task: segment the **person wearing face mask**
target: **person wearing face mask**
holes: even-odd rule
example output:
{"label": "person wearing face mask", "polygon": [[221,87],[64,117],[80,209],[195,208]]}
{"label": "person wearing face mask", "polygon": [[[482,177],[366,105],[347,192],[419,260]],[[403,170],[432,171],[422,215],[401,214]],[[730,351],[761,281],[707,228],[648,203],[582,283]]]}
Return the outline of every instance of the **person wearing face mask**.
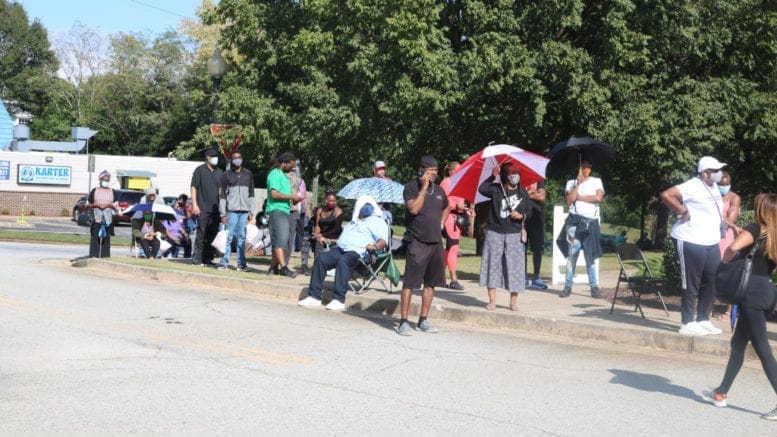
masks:
{"label": "person wearing face mask", "polygon": [[592,166],[590,162],[584,159],[580,163],[577,177],[567,182],[565,190],[565,199],[569,207],[569,213],[564,225],[563,234],[557,241],[559,248],[566,258],[566,266],[565,285],[558,297],[565,298],[570,296],[577,262],[580,251],[583,250],[589,282],[591,297],[598,299],[602,297],[598,286],[596,274],[595,261],[602,256],[603,252],[600,244],[599,205],[604,197],[604,189],[601,179],[591,176]]}
{"label": "person wearing face mask", "polygon": [[348,288],[348,282],[359,258],[363,258],[370,252],[381,250],[387,246],[388,234],[388,227],[381,217],[377,216],[375,205],[366,202],[359,210],[357,218],[346,225],[335,246],[325,252],[321,252],[315,259],[308,290],[308,296],[298,302],[298,306],[316,307],[321,305],[323,282],[328,270],[335,268],[335,283],[333,291],[333,299],[324,307],[329,310],[341,311],[345,309],[345,299]]}
{"label": "person wearing face mask", "polygon": [[713,325],[709,319],[712,312],[715,274],[721,259],[719,244],[726,227],[723,215],[723,200],[717,184],[722,181],[722,169],[726,164],[719,161],[715,157],[705,156],[699,160],[697,167],[697,176],[681,184],[672,187],[662,192],[661,196],[665,205],[676,214],[677,221],[672,228],[671,235],[675,243],[680,265],[681,287],[681,323],[680,334],[692,336],[702,336],[712,334],[722,334],[721,330]]}
{"label": "person wearing face mask", "polygon": [[242,155],[239,151],[233,151],[231,155],[231,166],[222,176],[219,188],[219,209],[220,219],[228,233],[226,248],[218,268],[220,270],[228,270],[231,253],[232,238],[237,238],[237,270],[243,272],[248,271],[245,254],[246,232],[246,226],[253,216],[256,209],[254,180],[252,172],[244,167]]}
{"label": "person wearing face mask", "polygon": [[[723,205],[722,212],[723,219],[727,227],[726,231],[719,244],[720,253],[722,258],[726,249],[731,245],[742,229],[736,225],[740,212],[741,200],[738,194],[730,190],[731,186],[731,177],[729,172],[723,170],[721,180],[718,185],[722,198]],[[726,311],[718,316],[723,320],[729,320],[731,309],[731,305],[726,305]]]}
{"label": "person wearing face mask", "polygon": [[216,252],[210,244],[218,233],[219,216],[219,187],[223,173],[218,166],[218,151],[214,148],[210,148],[205,151],[205,163],[197,167],[193,174],[191,182],[191,189],[192,211],[193,215],[198,217],[197,222],[197,229],[192,259],[192,265],[213,265],[213,258]]}
{"label": "person wearing face mask", "polygon": [[[159,258],[160,239],[162,235],[166,235],[166,230],[163,221],[156,217],[154,213],[150,211],[144,211],[138,216],[133,216],[131,222],[132,236],[141,248],[145,257],[149,259]],[[147,193],[147,203],[153,203],[156,197],[156,193],[150,190]]]}
{"label": "person wearing face mask", "polygon": [[87,208],[93,210],[94,220],[90,228],[90,232],[91,236],[90,240],[89,257],[110,257],[110,238],[113,233],[113,218],[119,211],[117,196],[114,190],[110,188],[110,173],[104,170],[99,175],[99,186],[92,189],[89,194],[87,202]]}
{"label": "person wearing face mask", "polygon": [[487,310],[496,310],[496,289],[501,288],[510,292],[509,310],[518,311],[518,293],[525,291],[525,243],[520,235],[524,225],[533,212],[528,192],[520,186],[520,175],[518,165],[506,163],[499,167],[494,167],[492,175],[483,181],[477,190],[485,197],[491,199],[480,270],[480,285],[487,287],[489,302],[486,307]]}

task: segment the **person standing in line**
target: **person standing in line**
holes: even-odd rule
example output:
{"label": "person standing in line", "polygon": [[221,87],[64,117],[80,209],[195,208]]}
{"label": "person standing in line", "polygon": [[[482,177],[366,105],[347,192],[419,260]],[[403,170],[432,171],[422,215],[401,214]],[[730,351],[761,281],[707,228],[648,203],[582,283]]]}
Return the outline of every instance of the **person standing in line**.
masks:
{"label": "person standing in line", "polygon": [[[530,200],[531,209],[531,213],[524,223],[528,241],[528,245],[532,252],[533,268],[533,280],[529,283],[527,272],[525,286],[541,290],[549,288],[542,280],[540,275],[541,271],[542,258],[544,253],[545,239],[544,206],[546,198],[545,180],[530,184],[526,189]],[[528,256],[525,256],[524,271],[528,272]]]}
{"label": "person standing in line", "polygon": [[241,151],[233,151],[231,155],[231,166],[222,176],[219,192],[219,210],[221,221],[228,233],[225,252],[220,263],[219,270],[228,270],[231,251],[232,239],[237,237],[237,270],[243,272],[249,271],[245,257],[246,227],[253,217],[256,208],[254,180],[252,172],[244,167]]}
{"label": "person standing in line", "polygon": [[[481,265],[479,285],[487,287],[489,302],[486,307],[487,310],[496,310],[496,288],[501,288],[510,292],[510,300],[509,307],[511,311],[518,311],[517,294],[524,291],[526,274],[524,269],[525,245],[521,238],[521,234],[525,221],[533,214],[528,192],[520,186],[520,173],[517,165],[506,163],[499,167],[494,167],[492,176],[484,180],[478,188],[479,193],[485,197],[491,199]],[[501,178],[495,183],[497,177]]]}
{"label": "person standing in line", "polygon": [[88,195],[87,204],[87,208],[93,211],[94,220],[90,227],[90,236],[89,257],[108,258],[112,255],[110,253],[111,245],[110,238],[113,231],[113,217],[119,213],[119,208],[116,193],[110,186],[110,173],[104,169],[99,175],[99,186],[92,189]]}
{"label": "person standing in line", "polygon": [[444,254],[442,246],[442,229],[449,214],[449,202],[444,190],[434,184],[438,174],[438,162],[431,156],[425,156],[420,159],[419,178],[405,185],[403,195],[407,209],[406,224],[411,241],[408,249],[405,273],[401,294],[401,319],[396,331],[401,335],[410,335],[412,329],[407,319],[413,290],[423,286],[420,316],[416,329],[429,333],[439,332],[427,320],[434,294],[434,287],[445,286],[445,273]]}
{"label": "person standing in line", "polygon": [[272,246],[272,260],[267,274],[281,274],[293,278],[298,275],[289,268],[286,262],[286,252],[289,247],[289,238],[291,203],[297,203],[300,199],[298,193],[293,191],[286,173],[294,168],[296,159],[291,152],[284,152],[273,161],[273,167],[267,177],[267,191],[268,195],[265,212],[269,217],[269,228]]}
{"label": "person standing in line", "polygon": [[578,257],[581,249],[584,254],[591,293],[591,297],[598,299],[602,298],[598,285],[596,274],[595,261],[603,255],[600,243],[599,212],[599,203],[604,199],[604,191],[601,179],[591,176],[592,168],[590,162],[582,159],[576,179],[569,180],[566,185],[565,194],[566,201],[569,206],[569,214],[564,225],[564,237],[561,241],[566,244],[559,247],[567,259],[566,268],[565,285],[558,297],[565,298],[570,296]]}
{"label": "person standing in line", "polygon": [[388,180],[393,180],[386,175],[386,165],[384,161],[378,159],[375,163],[373,170],[373,177]]}
{"label": "person standing in line", "polygon": [[[445,261],[447,269],[450,275],[451,281],[447,288],[455,290],[464,290],[464,287],[458,282],[457,271],[457,265],[460,239],[462,234],[462,230],[457,221],[460,215],[466,215],[468,218],[474,215],[466,203],[464,198],[456,196],[448,196],[450,207],[450,212],[445,222],[443,234],[445,241]],[[447,194],[450,189],[450,176],[462,165],[457,161],[451,161],[445,168],[445,178],[439,185]]]}
{"label": "person standing in line", "polygon": [[722,169],[726,164],[718,161],[715,157],[705,156],[698,161],[697,176],[683,183],[665,190],[661,195],[664,204],[676,213],[677,220],[672,228],[671,235],[675,242],[680,263],[681,285],[681,323],[680,334],[692,336],[702,336],[710,334],[721,334],[722,330],[714,326],[709,319],[712,310],[715,273],[721,258],[719,244],[725,229],[722,213],[723,203],[717,183],[722,180]]}
{"label": "person standing in line", "polygon": [[[740,312],[732,338],[730,354],[723,379],[719,386],[710,392],[702,392],[702,398],[718,407],[727,407],[727,395],[743,363],[747,343],[751,342],[773,389],[777,394],[777,364],[770,345],[766,325],[766,321],[774,311],[777,300],[777,290],[770,280],[777,263],[777,194],[770,193],[757,195],[754,202],[755,222],[745,228],[727,249],[723,257],[725,262],[730,262],[738,253],[749,253],[756,241],[761,244],[754,255],[751,274],[744,300],[740,304]],[[777,407],[760,416],[767,420],[777,420]]]}
{"label": "person standing in line", "polygon": [[[725,169],[722,173],[721,181],[718,185],[722,198],[723,206],[722,213],[723,219],[727,226],[726,231],[719,244],[721,256],[722,258],[726,248],[732,244],[736,236],[743,230],[736,225],[736,223],[739,217],[741,201],[740,196],[736,193],[730,190],[731,186],[731,176]],[[731,312],[731,305],[728,305],[726,311],[719,317],[723,320],[729,320]]]}
{"label": "person standing in line", "polygon": [[210,148],[205,151],[205,163],[197,167],[192,175],[191,186],[192,214],[199,217],[192,259],[192,265],[213,265],[213,258],[216,252],[210,244],[218,233],[219,215],[219,186],[223,173],[218,166],[218,151],[214,148]]}
{"label": "person standing in line", "polygon": [[288,179],[291,187],[291,192],[298,195],[299,200],[291,202],[289,217],[289,236],[288,247],[285,253],[285,265],[290,265],[290,259],[291,255],[295,250],[297,237],[299,229],[299,222],[301,215],[301,205],[302,199],[299,194],[302,180],[300,175],[299,160],[295,160],[294,165],[285,171],[285,175]]}

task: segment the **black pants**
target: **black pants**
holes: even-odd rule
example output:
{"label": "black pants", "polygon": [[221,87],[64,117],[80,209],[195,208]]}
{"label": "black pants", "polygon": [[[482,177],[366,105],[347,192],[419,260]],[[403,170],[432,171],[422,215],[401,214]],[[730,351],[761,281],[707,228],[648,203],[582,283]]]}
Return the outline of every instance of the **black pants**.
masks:
{"label": "black pants", "polygon": [[150,259],[154,259],[159,251],[160,245],[160,240],[154,237],[151,241],[144,238],[140,238],[136,240],[138,244],[142,249],[146,257]]}
{"label": "black pants", "polygon": [[110,251],[111,244],[110,243],[111,229],[109,229],[106,236],[102,239],[98,237],[99,230],[102,225],[102,223],[93,222],[90,228],[91,238],[90,237],[89,257],[100,258],[108,258],[111,256]]}
{"label": "black pants", "polygon": [[[545,238],[544,223],[544,211],[534,209],[529,219],[525,224],[525,229],[527,233],[528,245],[532,252],[533,268],[533,275],[535,279],[539,279],[541,270],[542,258],[544,251]],[[525,258],[525,269],[528,279],[528,255]]]}
{"label": "black pants", "polygon": [[715,273],[720,261],[720,251],[718,245],[705,246],[694,244],[680,240],[675,240],[678,255],[680,263],[682,285],[681,300],[681,315],[682,323],[686,324],[695,321],[699,322],[708,320],[713,307]]}
{"label": "black pants", "polygon": [[760,360],[767,377],[773,389],[777,394],[777,363],[770,347],[767,334],[766,321],[767,316],[772,310],[751,309],[744,306],[740,306],[738,318],[734,334],[731,340],[731,352],[723,379],[717,391],[722,394],[727,394],[743,363],[747,343],[752,342],[755,351]]}
{"label": "black pants", "polygon": [[192,264],[199,264],[212,262],[215,252],[210,243],[212,242],[218,232],[218,226],[220,222],[220,218],[217,211],[201,211],[198,221],[197,231],[192,258]]}

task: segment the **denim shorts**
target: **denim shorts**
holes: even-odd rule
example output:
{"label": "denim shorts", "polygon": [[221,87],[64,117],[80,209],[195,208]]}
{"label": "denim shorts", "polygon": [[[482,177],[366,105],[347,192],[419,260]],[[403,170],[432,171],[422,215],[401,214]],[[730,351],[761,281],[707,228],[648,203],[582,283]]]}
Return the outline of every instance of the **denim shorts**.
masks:
{"label": "denim shorts", "polygon": [[273,250],[280,248],[287,249],[288,245],[290,230],[290,214],[284,212],[279,210],[276,210],[269,213],[269,223],[268,227],[270,235],[271,243]]}

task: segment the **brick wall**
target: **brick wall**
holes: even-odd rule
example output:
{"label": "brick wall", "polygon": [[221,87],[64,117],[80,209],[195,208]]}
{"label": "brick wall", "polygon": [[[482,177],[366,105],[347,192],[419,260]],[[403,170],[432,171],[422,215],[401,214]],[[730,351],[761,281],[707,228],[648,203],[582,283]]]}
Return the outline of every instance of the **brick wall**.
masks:
{"label": "brick wall", "polygon": [[33,215],[32,212],[37,216],[62,216],[63,209],[67,211],[68,216],[72,215],[72,210],[75,204],[84,194],[53,193],[39,192],[28,192],[0,191],[0,214],[8,214],[14,216],[20,215],[20,209],[24,207],[25,215]]}

